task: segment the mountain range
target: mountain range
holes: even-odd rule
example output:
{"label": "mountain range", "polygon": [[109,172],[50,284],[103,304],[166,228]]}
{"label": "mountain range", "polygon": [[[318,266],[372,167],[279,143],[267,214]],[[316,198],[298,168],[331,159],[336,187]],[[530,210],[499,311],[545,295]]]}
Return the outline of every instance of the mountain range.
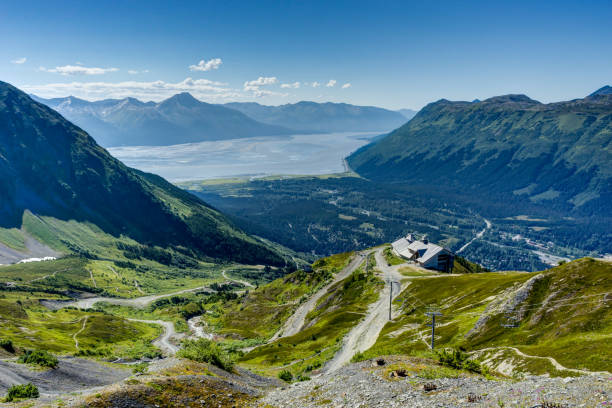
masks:
{"label": "mountain range", "polygon": [[146,145],[155,146],[250,137],[287,135],[298,133],[312,133],[350,131],[389,131],[403,124],[411,114],[407,111],[401,113],[380,108],[356,106],[345,104],[304,102],[279,106],[266,106],[255,103],[233,103],[222,105],[201,102],[188,93],[180,93],[158,103],[141,101],[134,98],[100,100],[91,102],[71,96],[63,98],[46,99],[31,95],[33,99],[49,106],[92,135],[99,144],[106,147]]}
{"label": "mountain range", "polygon": [[[31,213],[38,217],[48,217],[91,225],[115,237],[126,236],[142,244],[175,248],[182,251],[186,249],[196,256],[250,263],[284,264],[283,259],[274,249],[247,235],[231,224],[226,217],[196,197],[172,185],[160,177],[128,168],[101,147],[84,131],[47,106],[37,102],[13,86],[0,81],[0,232],[21,228],[24,214]],[[155,106],[161,109],[174,102],[188,102],[192,98],[181,96]],[[51,229],[48,233],[61,240],[63,233]],[[195,106],[201,103],[191,101]]]}
{"label": "mountain range", "polygon": [[318,132],[345,132],[349,131],[368,132],[387,132],[405,123],[407,119],[402,113],[371,106],[359,106],[342,103],[319,103],[307,101],[303,101],[293,104],[288,104],[277,106],[267,106],[252,102],[244,103],[235,102],[223,105],[237,110],[260,122],[290,128],[303,133]]}
{"label": "mountain range", "polygon": [[543,104],[524,95],[506,95],[473,102],[452,102],[444,99],[427,105],[410,121],[377,142],[367,145],[347,158],[352,169],[368,179],[382,182],[403,183],[439,190],[452,189],[488,202],[494,196],[506,201],[525,197],[532,203],[565,210],[610,216],[612,211],[612,87],[606,86],[586,97],[565,102]]}
{"label": "mountain range", "polygon": [[158,103],[152,102],[143,102],[133,98],[103,100],[91,102],[73,97],[46,99],[33,96],[36,100],[49,106],[92,135],[99,144],[106,147],[114,146],[143,145],[157,146],[258,136],[286,135],[293,132],[288,129],[277,126],[260,123],[237,111],[218,105],[201,102],[188,93],[180,93]]}

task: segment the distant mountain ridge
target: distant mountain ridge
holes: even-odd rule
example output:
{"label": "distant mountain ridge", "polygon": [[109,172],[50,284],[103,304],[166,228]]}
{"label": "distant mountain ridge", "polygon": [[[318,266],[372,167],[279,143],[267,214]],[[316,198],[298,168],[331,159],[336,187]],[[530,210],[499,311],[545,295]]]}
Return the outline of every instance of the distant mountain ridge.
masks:
{"label": "distant mountain ridge", "polygon": [[396,112],[398,112],[401,114],[408,120],[412,119],[412,118],[419,112],[411,109],[400,109]]}
{"label": "distant mountain ridge", "polygon": [[388,182],[404,182],[432,189],[454,188],[470,195],[485,194],[487,198],[493,195],[528,198],[533,203],[608,216],[612,214],[612,87],[604,87],[585,98],[564,102],[543,104],[524,95],[506,95],[473,102],[451,102],[444,99],[427,105],[409,122],[379,141],[363,147],[348,158],[349,166],[360,174],[373,180]]}
{"label": "distant mountain ridge", "polygon": [[201,102],[188,93],[180,93],[158,103],[140,101],[134,98],[112,99],[91,102],[74,97],[48,99],[32,96],[35,100],[56,110],[68,119],[91,134],[100,145],[107,147],[117,146],[154,145],[158,146],[259,136],[287,135],[294,132],[283,127],[261,123],[235,110],[218,105]]}
{"label": "distant mountain ridge", "polygon": [[[0,229],[20,228],[26,210],[37,216],[47,216],[62,220],[93,224],[106,233],[117,237],[124,235],[146,245],[177,248],[197,256],[248,263],[284,264],[282,257],[273,249],[244,233],[232,225],[226,217],[196,197],[174,186],[160,177],[128,168],[101,147],[85,132],[45,105],[36,102],[13,86],[0,81]],[[55,240],[63,238],[52,231]]]}
{"label": "distant mountain ridge", "polygon": [[389,131],[405,123],[407,119],[402,113],[372,106],[359,106],[342,103],[319,103],[308,101],[302,101],[297,103],[274,106],[263,105],[253,102],[241,103],[237,102],[224,104],[224,106],[235,109],[260,122],[290,128],[300,132],[343,132],[347,131],[380,132]]}

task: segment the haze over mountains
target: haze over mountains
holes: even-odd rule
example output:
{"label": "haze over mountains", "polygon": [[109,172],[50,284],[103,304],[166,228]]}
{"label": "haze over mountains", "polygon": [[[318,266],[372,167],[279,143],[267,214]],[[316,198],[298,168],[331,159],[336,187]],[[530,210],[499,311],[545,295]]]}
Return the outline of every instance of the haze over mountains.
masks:
{"label": "haze over mountains", "polygon": [[156,146],[247,137],[285,135],[293,133],[288,129],[277,126],[260,123],[235,110],[199,101],[188,93],[180,93],[161,102],[142,102],[131,97],[119,100],[113,99],[91,102],[72,97],[50,99],[34,98],[39,101],[58,111],[67,118],[91,134],[99,144],[106,147],[128,145],[151,145]]}
{"label": "haze over mountains", "polygon": [[528,198],[530,202],[557,209],[609,216],[612,214],[612,109],[612,88],[607,86],[584,98],[565,102],[543,104],[524,95],[506,95],[473,102],[452,102],[444,99],[426,106],[410,121],[381,140],[362,148],[348,158],[349,165],[361,175],[375,181],[396,183],[403,182],[438,191],[448,189],[489,202],[495,197],[501,200],[512,200],[519,197]]}
{"label": "haze over mountains", "polygon": [[275,107],[260,105],[256,103],[234,103],[223,105],[209,104],[198,100],[188,93],[180,93],[161,102],[143,102],[133,98],[100,100],[92,102],[73,97],[47,99],[31,96],[36,100],[56,110],[68,119],[91,134],[99,144],[106,147],[147,145],[156,146],[251,137],[288,135],[298,133],[390,131],[404,123],[407,119],[403,114],[381,108],[356,106],[345,104],[302,102]]}
{"label": "haze over mountains", "polygon": [[[25,213],[92,224],[105,233],[117,237],[124,235],[143,244],[176,248],[196,256],[255,263],[285,264],[283,260],[274,250],[236,228],[220,213],[197,198],[170,184],[160,177],[128,168],[102,148],[85,132],[45,105],[36,102],[13,86],[0,81],[0,227],[21,229]],[[171,103],[185,104],[182,96],[157,105],[160,110],[168,109]],[[45,232],[49,239],[63,240],[62,233],[52,229]],[[199,102],[190,101],[197,107]]]}
{"label": "haze over mountains", "polygon": [[371,106],[359,106],[342,103],[319,103],[307,101],[303,101],[293,104],[288,104],[277,106],[267,106],[252,102],[244,103],[230,103],[223,105],[242,112],[252,118],[261,122],[293,129],[302,132],[345,132],[349,131],[370,132],[382,132],[389,131],[405,123],[408,118],[402,113]]}

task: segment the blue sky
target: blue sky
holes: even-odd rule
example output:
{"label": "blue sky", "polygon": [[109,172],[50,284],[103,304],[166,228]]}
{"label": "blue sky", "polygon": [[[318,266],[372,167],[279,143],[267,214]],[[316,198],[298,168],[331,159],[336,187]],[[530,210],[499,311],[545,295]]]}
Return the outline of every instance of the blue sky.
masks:
{"label": "blue sky", "polygon": [[524,93],[545,103],[581,97],[612,81],[612,1],[515,1],[503,2],[441,1],[378,1],[244,1],[184,2],[128,1],[6,1],[0,3],[0,79],[45,97],[73,95],[90,99],[132,96],[147,100],[159,100],[183,90],[207,102],[252,101],[274,105],[302,100],[331,101],[396,108],[418,108],[437,99],[469,100],[510,93]]}

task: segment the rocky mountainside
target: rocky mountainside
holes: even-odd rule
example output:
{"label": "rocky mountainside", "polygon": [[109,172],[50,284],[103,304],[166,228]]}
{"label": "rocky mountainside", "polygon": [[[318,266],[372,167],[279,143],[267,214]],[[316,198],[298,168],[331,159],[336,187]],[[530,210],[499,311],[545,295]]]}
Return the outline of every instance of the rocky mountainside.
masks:
{"label": "rocky mountainside", "polygon": [[32,96],[38,101],[56,110],[68,119],[91,134],[99,144],[106,147],[113,146],[146,145],[166,145],[257,136],[281,135],[292,133],[288,129],[258,122],[235,110],[223,106],[201,102],[188,93],[180,93],[159,103],[143,102],[133,98],[103,100],[92,102],[73,97],[45,99]]}
{"label": "rocky mountainside", "polygon": [[302,101],[297,103],[277,106],[268,106],[255,103],[230,103],[223,105],[237,110],[258,121],[269,124],[286,127],[302,132],[343,132],[352,131],[369,132],[383,132],[391,130],[401,125],[407,121],[406,117],[401,113],[381,108],[369,106],[359,106],[342,103],[319,103],[307,101]]}
{"label": "rocky mountainside", "polygon": [[[198,256],[252,263],[284,264],[283,259],[271,248],[234,227],[223,215],[196,197],[172,185],[160,177],[128,168],[102,148],[85,132],[45,105],[36,102],[27,95],[7,83],[0,82],[0,232],[20,227],[25,213],[93,224],[106,233],[117,237],[124,235],[144,244],[188,249]],[[181,103],[177,100],[166,103]]]}
{"label": "rocky mountainside", "polygon": [[605,87],[584,98],[565,102],[543,104],[524,95],[507,95],[474,102],[455,102],[440,100],[425,107],[409,122],[379,141],[362,148],[348,158],[349,165],[361,175],[376,181],[408,183],[438,191],[449,189],[471,196],[486,197],[486,202],[495,199],[501,202],[509,202],[522,198],[531,203],[543,205],[552,210],[577,211],[587,215],[601,215],[609,217],[612,213],[612,108],[611,87]]}

